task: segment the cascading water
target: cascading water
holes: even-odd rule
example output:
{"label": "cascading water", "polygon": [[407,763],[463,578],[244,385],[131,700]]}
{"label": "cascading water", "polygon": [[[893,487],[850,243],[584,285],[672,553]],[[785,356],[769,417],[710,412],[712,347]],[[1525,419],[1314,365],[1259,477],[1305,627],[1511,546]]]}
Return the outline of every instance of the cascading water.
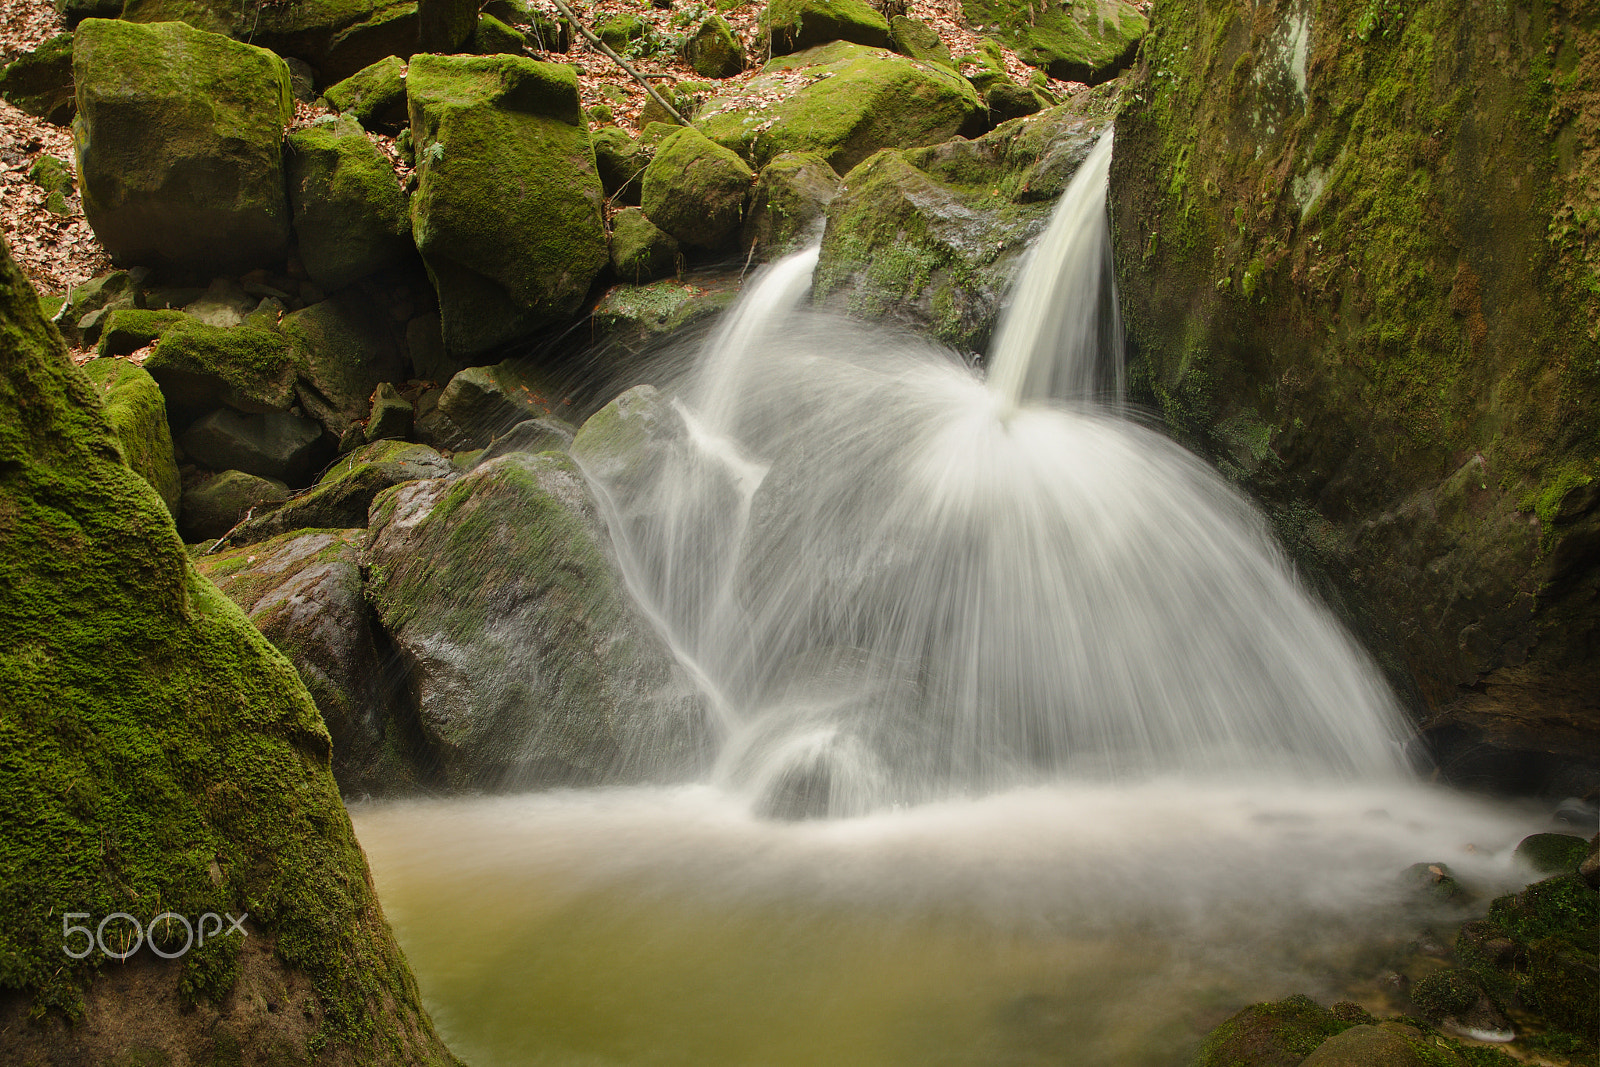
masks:
{"label": "cascading water", "polygon": [[606,497],[631,583],[713,691],[727,731],[718,780],[755,791],[764,810],[787,814],[856,813],[876,805],[1057,778],[1278,771],[1345,778],[1397,772],[1397,716],[1382,681],[1332,617],[1308,598],[1251,509],[1203,464],[1157,433],[1120,417],[1122,362],[1104,197],[1112,140],[1106,134],[1083,165],[1021,275],[1000,327],[988,382],[945,351],[819,314],[806,307],[815,249],[784,260],[753,285],[707,348],[697,376],[674,404],[679,446],[645,479],[620,484],[591,469]]}
{"label": "cascading water", "polygon": [[1510,847],[1533,827],[1528,812],[1435,790],[1402,773],[1397,711],[1364,655],[1298,584],[1255,512],[1197,459],[1121,413],[1120,342],[1104,227],[1108,137],[1080,171],[1025,269],[999,331],[987,383],[952,354],[913,339],[831,319],[806,308],[815,250],[774,265],[750,287],[673,397],[635,415],[643,444],[622,463],[587,462],[632,590],[707,696],[720,730],[720,754],[709,783],[357,805],[352,813],[384,901],[443,1036],[478,1067],[1080,1065],[1172,1067],[1189,1062],[1204,1030],[1244,1003],[1299,991],[1388,1010],[1370,962],[1418,935],[1395,874],[1411,863],[1443,861],[1488,891],[1520,883]]}

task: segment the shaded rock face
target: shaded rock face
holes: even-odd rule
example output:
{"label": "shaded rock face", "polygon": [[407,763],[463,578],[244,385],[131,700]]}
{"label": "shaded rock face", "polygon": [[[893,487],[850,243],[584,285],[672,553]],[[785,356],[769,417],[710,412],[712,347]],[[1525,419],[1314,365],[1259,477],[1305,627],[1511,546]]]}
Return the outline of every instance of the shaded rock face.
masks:
{"label": "shaded rock face", "polygon": [[180,528],[190,542],[222,537],[254,512],[289,499],[288,487],[281,481],[234,470],[226,470],[201,483],[195,484],[184,492]]}
{"label": "shaded rock face", "polygon": [[457,482],[412,482],[381,494],[373,505],[367,554],[370,599],[413,674],[420,730],[439,754],[447,782],[458,787],[497,787],[662,780],[690,773],[702,760],[705,730],[702,703],[655,633],[633,605],[607,557],[609,542],[579,469],[559,453],[513,453],[485,464]]}
{"label": "shaded rock face", "polygon": [[334,291],[388,266],[400,264],[413,255],[408,207],[391,165],[353,119],[299,131],[287,137],[288,189],[300,258],[311,280],[326,291]]}
{"label": "shaded rock face", "polygon": [[85,217],[114,260],[225,270],[281,261],[287,248],[290,218],[284,183],[282,132],[292,113],[288,68],[271,52],[173,22],[147,26],[93,18],[79,25],[72,50],[78,112],[74,130]]}
{"label": "shaded rock face", "polygon": [[[411,976],[386,924],[328,767],[329,736],[309,695],[287,662],[190,563],[161,499],[125,464],[90,383],[72,364],[57,335],[39,316],[39,298],[0,244],[0,614],[7,640],[0,650],[0,687],[6,694],[0,741],[0,807],[7,827],[0,846],[0,1057],[8,1062],[172,1061],[182,1055],[217,1057],[225,1038],[247,1031],[256,1051],[279,1047],[315,1063],[348,1063],[392,1047],[396,1061],[454,1063],[432,1032]],[[70,910],[101,917],[121,911],[148,921],[153,900],[172,912],[250,912],[251,938],[218,938],[168,964],[141,950],[125,967],[105,968],[98,952],[80,962],[63,959],[60,916]],[[94,1026],[66,1026],[61,1017],[87,1006],[103,1022],[109,1004],[154,1024],[109,1035]],[[273,1014],[251,995],[265,984],[292,994],[299,1010]],[[119,984],[136,972],[149,978],[138,987]]]}
{"label": "shaded rock face", "polygon": [[1015,49],[1022,61],[1047,71],[1051,77],[1097,85],[1117,75],[1132,62],[1149,24],[1135,6],[1123,0],[1053,0],[1042,5],[1020,3],[1016,0],[962,0],[963,15],[969,24],[984,26]]}
{"label": "shaded rock face", "polygon": [[783,152],[818,152],[841,175],[879,149],[931,145],[963,133],[978,133],[983,127],[983,106],[971,84],[950,69],[855,44],[837,42],[773,60],[763,68],[763,74],[740,89],[707,100],[694,125],[712,139],[759,167]]}
{"label": "shaded rock face", "polygon": [[1007,290],[1031,240],[1043,230],[1057,197],[1090,150],[1105,124],[1066,106],[1002,126],[979,139],[902,152],[882,151],[846,175],[845,191],[830,203],[814,289],[818,302],[864,317],[889,320],[929,334],[966,353],[983,351]]}
{"label": "shaded rock face", "polygon": [[1428,3],[1397,11],[1172,2],[1158,4],[1128,106],[1119,119],[1111,182],[1120,293],[1149,394],[1178,433],[1208,452],[1262,501],[1300,561],[1360,613],[1375,654],[1415,698],[1445,775],[1486,785],[1581,792],[1600,783],[1599,513],[1593,488],[1600,466],[1600,354],[1600,252],[1572,221],[1595,210],[1599,154],[1593,24],[1552,8],[1528,19],[1507,9]]}
{"label": "shaded rock face", "polygon": [[554,406],[545,386],[527,373],[517,361],[508,360],[494,366],[467,368],[454,376],[439,396],[433,409],[419,419],[417,429],[419,436],[440,448],[459,451],[485,447],[495,438],[522,422],[550,415]]}
{"label": "shaded rock face", "polygon": [[794,250],[819,235],[827,209],[843,188],[842,181],[822,157],[814,153],[786,153],[776,157],[761,171],[751,195],[751,203],[743,225],[742,240],[745,249],[753,249],[764,258],[771,258]]}
{"label": "shaded rock face", "polygon": [[447,57],[424,55],[413,60],[407,79],[412,135],[416,146],[418,185],[411,204],[414,239],[438,293],[444,342],[451,356],[471,356],[573,314],[582,302],[594,277],[608,261],[600,184],[571,68],[511,56]]}
{"label": "shaded rock face", "polygon": [[172,517],[177,519],[181,497],[181,488],[163,396],[154,380],[141,368],[122,360],[96,359],[83,366],[84,373],[98,388],[103,399],[106,418],[117,437],[126,462],[158,492]]}
{"label": "shaded rock face", "polygon": [[0,97],[27,113],[59,125],[70,123],[76,107],[72,68],[72,34],[61,34],[42,43],[33,51],[18,57],[0,71]]}

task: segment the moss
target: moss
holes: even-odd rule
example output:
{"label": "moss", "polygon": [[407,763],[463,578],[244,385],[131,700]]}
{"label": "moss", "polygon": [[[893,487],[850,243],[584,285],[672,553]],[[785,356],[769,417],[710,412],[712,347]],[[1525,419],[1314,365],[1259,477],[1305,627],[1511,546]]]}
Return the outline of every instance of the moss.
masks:
{"label": "moss", "polygon": [[141,368],[122,360],[100,358],[83,365],[84,372],[100,393],[108,422],[116,435],[126,463],[158,492],[170,514],[176,519],[181,499],[181,488],[163,396],[152,377]]}
{"label": "moss", "polygon": [[328,106],[342,114],[347,114],[369,128],[394,120],[402,120],[405,113],[406,94],[405,79],[405,61],[396,56],[387,56],[326,89],[322,95]]}
{"label": "moss", "polygon": [[1339,1018],[1304,995],[1295,995],[1281,1001],[1252,1005],[1235,1014],[1208,1035],[1195,1060],[1195,1067],[1235,1067],[1241,1063],[1253,1067],[1294,1067],[1326,1039],[1356,1024]]}
{"label": "moss", "polygon": [[762,16],[761,31],[770,38],[773,54],[792,53],[834,41],[845,41],[879,48],[888,46],[889,26],[883,15],[863,0],[770,0]]}
{"label": "moss", "polygon": [[692,128],[682,129],[662,141],[643,174],[641,204],[651,222],[683,243],[708,249],[727,245],[738,231],[755,174],[736,154]]}
{"label": "moss", "polygon": [[[404,1042],[429,1061],[448,1061],[423,1017],[414,984],[385,926],[357,845],[329,775],[327,734],[293,671],[226,598],[195,573],[157,495],[124,464],[93,389],[37,314],[37,298],[7,255],[0,258],[0,346],[7,354],[0,376],[0,579],[0,620],[9,638],[0,652],[0,684],[8,694],[0,719],[0,819],[10,830],[0,841],[0,988],[26,992],[39,1012],[73,1012],[100,965],[95,955],[79,963],[62,960],[60,916],[65,913],[248,911],[252,925],[276,938],[278,960],[309,978],[324,1016],[318,1042],[347,1049],[355,1062],[399,1055]],[[221,997],[233,968],[221,943],[216,954],[193,952],[183,959],[185,988],[191,996]]]}
{"label": "moss", "polygon": [[1410,993],[1411,998],[1429,1020],[1436,1023],[1446,1018],[1462,1016],[1474,1008],[1483,992],[1470,972],[1456,968],[1447,968],[1428,975],[1414,984]]}
{"label": "moss", "polygon": [[743,46],[726,21],[719,15],[714,14],[704,19],[684,44],[684,55],[696,73],[704,77],[715,78],[731,77],[745,69],[745,55]]}
{"label": "moss", "polygon": [[128,355],[160,338],[167,330],[189,318],[184,312],[176,310],[149,310],[133,308],[119,308],[112,311],[103,322],[97,347],[97,354],[100,358]]}
{"label": "moss", "polygon": [[301,259],[313,282],[327,291],[338,290],[376,271],[405,261],[412,253],[409,215],[405,198],[387,159],[356,122],[343,120],[294,132],[285,139],[289,196]]}
{"label": "moss", "polygon": [[472,50],[483,55],[503,54],[522,55],[525,50],[525,42],[521,33],[490,15],[480,14],[473,35]]}
{"label": "moss", "polygon": [[1569,462],[1561,465],[1548,475],[1546,481],[1536,489],[1524,495],[1519,502],[1521,510],[1534,512],[1543,524],[1548,526],[1563,517],[1564,506],[1570,494],[1590,486],[1594,479],[1586,464]]}
{"label": "moss", "polygon": [[636,284],[676,272],[679,255],[678,242],[654,225],[639,208],[627,208],[615,216],[612,224],[611,255],[613,268],[618,277]]}
{"label": "moss", "polygon": [[1515,858],[1542,875],[1575,872],[1588,852],[1589,844],[1585,839],[1574,835],[1554,833],[1541,833],[1524,838],[1516,847]]}
{"label": "moss", "polygon": [[63,125],[69,122],[74,108],[74,89],[72,73],[72,34],[60,34],[45,41],[0,69],[0,97],[28,114]]}
{"label": "moss", "polygon": [[294,384],[297,371],[290,354],[288,340],[280,331],[245,325],[229,328],[218,327],[187,318],[168,325],[143,367],[160,383],[170,403],[179,408],[214,407],[224,403],[244,411],[284,411],[294,401]]}
{"label": "moss", "polygon": [[963,0],[963,12],[968,23],[988,27],[1016,50],[1022,61],[1048,70],[1052,77],[1094,84],[1104,82],[1129,64],[1149,24],[1134,6],[1121,0],[1096,0],[1086,3],[1039,8],[1017,0]]}

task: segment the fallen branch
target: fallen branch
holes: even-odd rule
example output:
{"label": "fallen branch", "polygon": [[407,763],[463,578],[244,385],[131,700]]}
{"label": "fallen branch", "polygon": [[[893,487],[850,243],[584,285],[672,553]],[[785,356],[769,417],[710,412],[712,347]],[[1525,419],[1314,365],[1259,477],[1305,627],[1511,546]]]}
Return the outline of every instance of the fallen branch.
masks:
{"label": "fallen branch", "polygon": [[645,78],[626,61],[586,27],[568,5],[562,0],[551,0],[557,8],[589,43],[596,47],[615,62],[631,77],[641,85],[649,96],[657,103],[680,125],[690,125],[687,121],[665,98],[656,92]]}

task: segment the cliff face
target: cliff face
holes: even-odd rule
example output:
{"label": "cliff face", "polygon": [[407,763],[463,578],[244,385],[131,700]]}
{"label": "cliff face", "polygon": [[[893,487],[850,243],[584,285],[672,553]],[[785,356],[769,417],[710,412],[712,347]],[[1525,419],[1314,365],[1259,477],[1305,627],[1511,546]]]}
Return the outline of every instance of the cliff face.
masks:
{"label": "cliff face", "polygon": [[[127,466],[92,384],[69,360],[57,334],[40,316],[38,297],[0,244],[0,635],[0,907],[0,1060],[33,1063],[97,1062],[116,1053],[163,1062],[452,1063],[420,1006],[412,976],[387,927],[329,769],[329,735],[294,669],[190,563],[159,494]],[[249,916],[242,928],[187,947],[181,923],[166,921],[155,944],[110,967],[103,946],[74,963],[86,935],[65,930],[124,912],[145,927],[163,911],[197,922],[205,912]],[[100,932],[109,951],[121,955],[135,940],[130,922],[118,918]]]}
{"label": "cliff face", "polygon": [[1447,773],[1572,791],[1600,781],[1600,693],[1596,633],[1600,576],[1600,4],[1587,0],[1398,3],[1394,0],[1159,0],[1119,125],[1111,183],[1119,284],[1143,388],[1171,425],[1264,501],[1292,551],[1360,614],[1391,674],[1412,688]]}

